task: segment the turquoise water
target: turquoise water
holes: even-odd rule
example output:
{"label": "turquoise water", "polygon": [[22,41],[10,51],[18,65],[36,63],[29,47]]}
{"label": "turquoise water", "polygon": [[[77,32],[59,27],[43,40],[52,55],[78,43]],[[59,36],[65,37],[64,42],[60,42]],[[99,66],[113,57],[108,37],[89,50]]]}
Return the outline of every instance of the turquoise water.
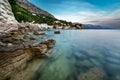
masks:
{"label": "turquoise water", "polygon": [[[54,34],[54,32],[52,31],[47,31],[46,34],[47,32],[46,36],[39,36],[39,40],[51,39],[55,39],[56,41],[55,47],[54,47],[53,51],[48,59],[45,59],[45,60],[36,72],[32,80],[77,80],[77,77],[82,73],[86,72],[92,68],[96,67],[102,70],[103,70],[106,75],[106,78],[103,80],[120,80],[120,30],[63,30],[62,29],[61,34]],[[90,78],[89,80],[91,80]]]}

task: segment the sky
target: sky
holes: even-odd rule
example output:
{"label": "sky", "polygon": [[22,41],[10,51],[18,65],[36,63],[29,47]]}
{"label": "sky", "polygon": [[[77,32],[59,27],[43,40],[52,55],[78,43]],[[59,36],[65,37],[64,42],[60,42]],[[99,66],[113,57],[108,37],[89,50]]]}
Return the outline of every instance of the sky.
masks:
{"label": "sky", "polygon": [[57,18],[63,20],[74,22],[77,22],[85,24],[94,24],[98,25],[113,26],[116,28],[120,28],[120,0],[28,0],[32,3],[38,7],[46,11],[47,11],[52,14]]}

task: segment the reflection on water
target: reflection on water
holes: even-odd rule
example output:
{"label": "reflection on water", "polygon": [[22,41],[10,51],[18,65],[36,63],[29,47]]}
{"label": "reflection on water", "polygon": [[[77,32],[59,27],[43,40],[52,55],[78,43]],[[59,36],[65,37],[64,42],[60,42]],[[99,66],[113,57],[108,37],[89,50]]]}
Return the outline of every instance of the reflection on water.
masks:
{"label": "reflection on water", "polygon": [[[80,78],[83,80],[88,80],[81,78],[84,77],[81,75],[91,75],[91,69],[93,74],[94,73],[98,74],[97,78],[102,78],[100,79],[91,78],[94,80],[120,80],[120,35],[120,30],[84,30],[80,31],[70,30],[65,30],[61,31],[61,34],[55,35],[54,36],[53,31],[48,31],[45,38],[41,36],[40,35],[39,40],[43,40],[47,39],[52,38],[56,40],[56,44],[50,57],[43,62],[43,63],[36,72],[32,80],[77,80],[77,79],[81,80]],[[104,78],[101,77],[101,74],[105,74],[106,77]],[[90,76],[86,76],[89,78],[94,75],[92,75]],[[96,72],[93,71],[97,70],[96,71]],[[78,76],[79,76],[80,76],[79,79]],[[90,80],[92,79],[87,79]],[[92,70],[93,68],[94,70]],[[100,70],[98,70],[99,68]],[[101,72],[99,71],[101,70]]]}

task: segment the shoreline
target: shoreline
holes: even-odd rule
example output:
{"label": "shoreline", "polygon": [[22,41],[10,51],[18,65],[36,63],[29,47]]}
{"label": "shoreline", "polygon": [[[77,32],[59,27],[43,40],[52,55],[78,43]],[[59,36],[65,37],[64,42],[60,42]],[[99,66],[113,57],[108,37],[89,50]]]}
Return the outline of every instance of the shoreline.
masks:
{"label": "shoreline", "polygon": [[[37,42],[39,43],[33,45],[32,43],[27,44],[26,41],[28,42],[31,41],[37,40],[37,39],[33,37],[36,36],[42,35],[45,36],[44,34],[46,34],[39,31],[31,31],[33,32],[33,36],[30,36],[30,30],[27,30],[30,28],[25,29],[27,28],[21,28],[23,29],[19,28],[21,29],[15,30],[0,36],[1,37],[0,40],[0,69],[1,73],[0,71],[0,80],[6,80],[4,79],[15,80],[19,80],[15,78],[18,78],[14,76],[14,74],[17,76],[21,76],[19,75],[24,72],[22,71],[21,66],[23,65],[25,66],[29,61],[33,60],[34,63],[37,60],[39,61],[37,62],[41,62],[37,59],[41,59],[44,58],[42,59],[49,57],[50,54],[54,46],[56,41],[52,39],[50,39],[46,41],[45,40],[41,42]],[[27,75],[29,73],[26,67],[26,71],[28,72],[24,73]],[[22,37],[22,43],[21,41],[21,37],[18,35],[22,35],[23,39]],[[33,70],[34,71],[35,71],[37,67]],[[16,72],[19,74],[15,74],[15,73]],[[29,65],[28,63],[28,67],[30,67]],[[36,60],[34,60],[35,58]],[[19,73],[17,72],[19,72],[21,73]],[[39,65],[38,66],[39,68]]]}

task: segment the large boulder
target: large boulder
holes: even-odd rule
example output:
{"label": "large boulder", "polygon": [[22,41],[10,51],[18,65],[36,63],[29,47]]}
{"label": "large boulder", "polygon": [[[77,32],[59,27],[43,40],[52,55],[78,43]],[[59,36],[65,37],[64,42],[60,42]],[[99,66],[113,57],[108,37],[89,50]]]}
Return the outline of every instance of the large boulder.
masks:
{"label": "large boulder", "polygon": [[53,47],[55,43],[55,40],[51,39],[49,39],[51,40],[43,41],[40,43],[36,45],[32,46],[30,46],[30,48],[34,54],[35,55],[39,57],[43,56],[41,57],[45,56],[43,57],[48,57],[48,55]]}
{"label": "large boulder", "polygon": [[41,45],[33,47],[32,48],[33,53],[38,56],[41,54],[41,55],[46,53],[47,51],[47,46],[43,44],[44,45]]}

